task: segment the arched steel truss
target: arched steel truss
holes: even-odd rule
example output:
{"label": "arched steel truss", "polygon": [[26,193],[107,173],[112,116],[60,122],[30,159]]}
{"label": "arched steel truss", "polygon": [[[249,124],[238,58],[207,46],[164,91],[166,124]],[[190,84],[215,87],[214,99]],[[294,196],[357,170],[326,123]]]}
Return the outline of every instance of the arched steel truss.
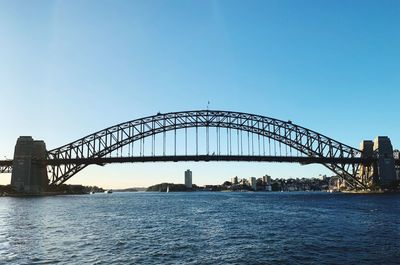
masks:
{"label": "arched steel truss", "polygon": [[[116,125],[97,132],[55,149],[48,151],[48,160],[67,160],[83,158],[98,158],[105,157],[114,151],[136,141],[170,131],[188,128],[208,127],[225,128],[252,133],[272,139],[298,151],[304,156],[319,158],[355,158],[360,157],[361,151],[316,132],[292,123],[291,121],[284,121],[263,116],[246,113],[226,111],[205,110],[164,113],[137,119]],[[50,165],[50,184],[56,185],[63,183],[88,165],[84,164],[66,164],[64,165]],[[353,187],[365,188],[364,184],[359,181],[356,176],[359,164],[347,164],[329,163],[324,165],[338,175],[342,177]]]}

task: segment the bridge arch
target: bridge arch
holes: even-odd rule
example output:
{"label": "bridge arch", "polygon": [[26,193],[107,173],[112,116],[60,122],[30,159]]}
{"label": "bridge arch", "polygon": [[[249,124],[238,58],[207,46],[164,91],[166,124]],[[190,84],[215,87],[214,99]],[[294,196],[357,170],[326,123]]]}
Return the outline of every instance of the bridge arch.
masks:
{"label": "bridge arch", "polygon": [[[284,144],[298,151],[305,156],[323,158],[355,158],[360,156],[361,151],[314,131],[295,124],[290,121],[284,121],[264,116],[240,112],[211,110],[197,110],[193,111],[187,111],[164,113],[137,119],[115,125],[94,133],[62,146],[48,151],[48,159],[63,159],[98,158],[104,157],[127,145],[158,134],[189,128],[210,127],[231,129],[260,135]],[[50,184],[58,185],[63,183],[88,165],[82,164],[51,165]],[[324,165],[335,173],[345,178],[348,183],[355,187],[364,185],[355,177],[359,166],[355,165],[330,163]]]}

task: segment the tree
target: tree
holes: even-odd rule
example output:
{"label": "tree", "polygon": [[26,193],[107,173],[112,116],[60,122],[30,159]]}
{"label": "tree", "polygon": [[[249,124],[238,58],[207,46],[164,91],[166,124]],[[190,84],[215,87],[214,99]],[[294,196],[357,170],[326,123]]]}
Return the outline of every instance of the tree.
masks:
{"label": "tree", "polygon": [[222,185],[222,186],[227,187],[232,186],[232,183],[228,181],[225,181]]}

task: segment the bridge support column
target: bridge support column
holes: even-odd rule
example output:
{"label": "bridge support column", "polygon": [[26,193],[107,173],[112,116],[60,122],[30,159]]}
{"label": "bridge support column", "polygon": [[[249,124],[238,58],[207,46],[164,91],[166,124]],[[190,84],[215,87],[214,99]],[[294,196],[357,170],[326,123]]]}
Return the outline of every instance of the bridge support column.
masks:
{"label": "bridge support column", "polygon": [[11,185],[19,192],[32,193],[40,193],[46,189],[48,184],[48,179],[46,165],[40,162],[46,159],[46,147],[44,141],[36,141],[30,136],[22,136],[18,138],[15,148],[11,181]]}
{"label": "bridge support column", "polygon": [[377,158],[377,162],[374,166],[374,179],[379,186],[383,188],[390,187],[395,184],[396,180],[395,164],[393,152],[393,148],[391,142],[389,138],[385,136],[380,136],[375,138],[373,148],[374,152],[374,156]]}

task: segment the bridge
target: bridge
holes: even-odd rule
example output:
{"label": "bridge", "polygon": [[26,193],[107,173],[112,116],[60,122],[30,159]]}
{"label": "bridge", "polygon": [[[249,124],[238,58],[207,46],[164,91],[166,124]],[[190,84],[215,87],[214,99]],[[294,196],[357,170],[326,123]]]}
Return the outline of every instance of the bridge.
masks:
{"label": "bridge", "polygon": [[136,119],[112,126],[51,150],[47,150],[44,141],[34,141],[32,137],[22,136],[17,141],[13,160],[0,160],[0,173],[12,173],[11,184],[19,190],[35,192],[46,189],[47,185],[56,186],[62,184],[89,165],[103,165],[111,163],[202,161],[241,161],[264,162],[286,162],[306,164],[317,163],[323,165],[345,180],[348,187],[352,189],[369,189],[373,187],[392,183],[395,179],[395,164],[399,165],[399,161],[394,159],[392,146],[388,137],[379,137],[374,141],[363,141],[360,149],[354,148],[324,135],[291,122],[253,114],[229,111],[209,110],[197,110],[166,113],[159,113],[155,115]]}

